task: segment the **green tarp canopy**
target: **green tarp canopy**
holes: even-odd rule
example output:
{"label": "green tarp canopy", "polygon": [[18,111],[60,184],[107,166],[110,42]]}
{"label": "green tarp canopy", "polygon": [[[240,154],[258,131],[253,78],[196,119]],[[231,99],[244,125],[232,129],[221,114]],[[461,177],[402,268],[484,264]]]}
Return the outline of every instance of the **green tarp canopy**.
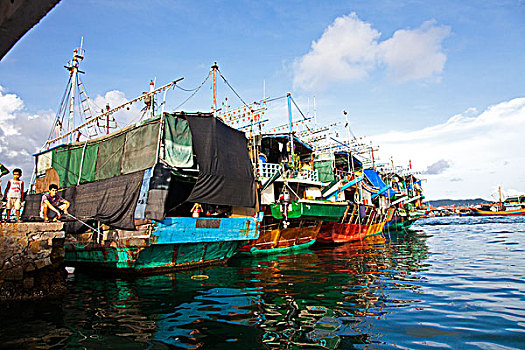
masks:
{"label": "green tarp canopy", "polygon": [[[155,117],[105,136],[90,140],[56,147],[51,150],[36,155],[36,167],[37,175],[44,175],[49,168],[55,168],[59,177],[59,188],[65,188],[79,184],[102,180],[150,168],[155,164],[159,131],[160,117]],[[162,158],[169,166],[179,168],[191,168],[193,164],[192,138],[186,119],[178,117],[174,114],[166,113],[164,118],[163,149]]]}
{"label": "green tarp canopy", "polygon": [[333,170],[333,161],[329,160],[326,160],[322,161],[314,161],[314,167],[318,172],[319,181],[323,182],[324,183],[334,181],[335,177]]}

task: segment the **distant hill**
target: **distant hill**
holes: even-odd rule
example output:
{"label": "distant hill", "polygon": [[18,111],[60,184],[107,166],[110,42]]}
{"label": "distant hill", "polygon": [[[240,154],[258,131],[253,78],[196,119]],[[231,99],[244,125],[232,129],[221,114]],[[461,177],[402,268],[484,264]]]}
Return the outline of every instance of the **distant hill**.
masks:
{"label": "distant hill", "polygon": [[492,203],[489,201],[485,200],[481,198],[478,198],[474,199],[464,199],[456,200],[450,199],[432,200],[428,201],[429,204],[434,207],[445,206],[467,206],[474,205],[480,203]]}

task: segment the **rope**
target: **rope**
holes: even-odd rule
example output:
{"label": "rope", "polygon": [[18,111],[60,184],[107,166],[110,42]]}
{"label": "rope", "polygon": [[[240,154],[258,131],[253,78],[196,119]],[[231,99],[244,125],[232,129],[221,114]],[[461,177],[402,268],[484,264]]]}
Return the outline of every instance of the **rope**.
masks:
{"label": "rope", "polygon": [[173,85],[183,91],[190,92],[197,90],[200,87],[198,87],[194,89],[186,89],[179,86],[177,85]]}
{"label": "rope", "polygon": [[233,88],[223,75],[221,71],[218,69],[219,74],[224,81],[228,86],[235,94],[244,105],[245,106],[251,110],[249,111],[252,111],[250,107],[247,104]]}
{"label": "rope", "polygon": [[[179,109],[181,107],[197,93],[200,89],[206,82],[209,78],[211,74],[211,71],[210,71],[205,79],[197,88],[193,90],[194,92],[185,100],[175,108],[173,109],[175,110]],[[178,87],[176,84],[174,85]]]}
{"label": "rope", "polygon": [[[307,119],[302,112],[295,101],[291,95],[290,96],[290,97],[293,103],[297,109],[300,113],[304,120],[308,120]],[[306,123],[305,125],[307,129],[307,130],[311,132],[311,130]]]}

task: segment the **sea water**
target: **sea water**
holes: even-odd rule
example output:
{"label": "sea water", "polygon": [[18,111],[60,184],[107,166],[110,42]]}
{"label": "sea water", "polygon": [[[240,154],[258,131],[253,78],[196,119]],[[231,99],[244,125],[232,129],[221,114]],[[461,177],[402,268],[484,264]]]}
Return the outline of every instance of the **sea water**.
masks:
{"label": "sea water", "polygon": [[122,278],[77,272],[68,278],[68,294],[59,300],[9,304],[0,306],[0,348],[74,349],[197,349],[448,349],[525,349],[525,217],[450,217],[422,219],[410,231],[371,237],[362,242],[330,247],[314,247],[297,253],[253,258],[234,258],[225,265],[178,273],[136,278]]}

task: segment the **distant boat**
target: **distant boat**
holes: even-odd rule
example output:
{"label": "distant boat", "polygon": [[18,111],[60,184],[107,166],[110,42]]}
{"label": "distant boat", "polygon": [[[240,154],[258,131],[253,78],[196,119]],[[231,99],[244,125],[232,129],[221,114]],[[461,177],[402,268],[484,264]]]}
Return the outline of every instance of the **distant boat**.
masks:
{"label": "distant boat", "polygon": [[477,216],[508,216],[525,215],[525,208],[523,209],[511,210],[494,210],[496,211],[489,210],[484,210],[476,208],[472,208],[472,215]]}
{"label": "distant boat", "polygon": [[477,216],[510,216],[525,215],[525,195],[516,196],[512,196],[507,197],[503,202],[502,197],[502,192],[501,187],[498,187],[499,197],[499,203],[495,203],[487,205],[471,208],[472,215]]}

